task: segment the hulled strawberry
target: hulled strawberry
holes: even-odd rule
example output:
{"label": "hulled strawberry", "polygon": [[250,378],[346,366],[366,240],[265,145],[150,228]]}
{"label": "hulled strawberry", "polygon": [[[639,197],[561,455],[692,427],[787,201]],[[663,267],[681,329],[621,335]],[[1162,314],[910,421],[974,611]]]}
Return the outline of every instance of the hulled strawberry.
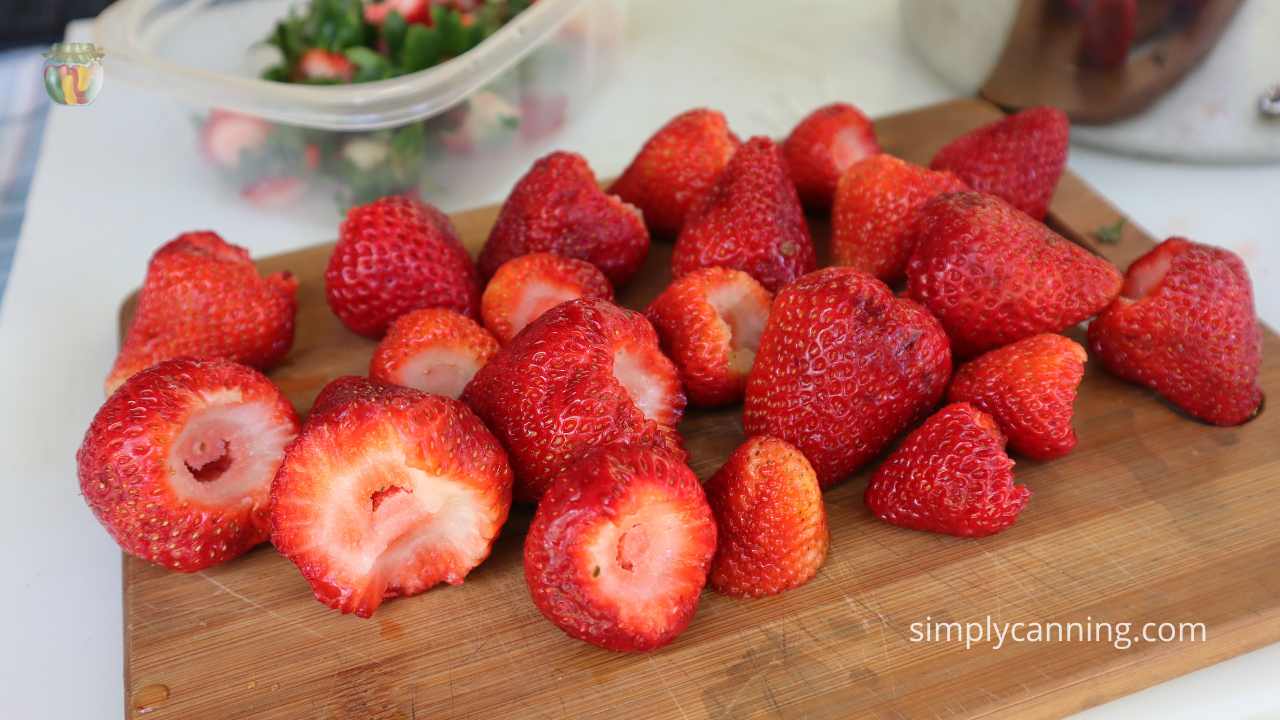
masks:
{"label": "hulled strawberry", "polygon": [[776,594],[805,584],[816,575],[826,556],[830,539],[820,486],[812,467],[801,452],[785,441],[766,436],[758,436],[748,440],[732,453],[725,464],[705,485],[708,501],[715,515],[718,532],[717,548],[709,578],[710,586],[721,593],[737,597],[759,597]]}
{"label": "hulled strawberry", "polygon": [[1107,260],[1092,254],[994,196],[977,193],[954,193],[938,196],[921,208],[915,228],[916,246],[907,267],[908,293],[938,317],[950,336],[957,356],[968,357],[1037,333],[1057,333],[1097,314],[1119,293],[1122,276]]}
{"label": "hulled strawberry", "polygon": [[475,376],[462,395],[501,440],[509,452],[517,476],[516,499],[536,502],[554,478],[569,464],[592,447],[616,442],[682,448],[675,428],[686,404],[676,368],[661,352],[655,332],[644,316],[600,299],[580,299],[563,303],[549,310],[501,349]]}
{"label": "hulled strawberry", "polygon": [[866,488],[865,499],[868,508],[878,517],[899,527],[967,537],[979,537],[998,533],[1013,524],[1031,496],[1029,489],[1013,482],[1013,462],[1004,451],[1005,439],[993,418],[967,403],[954,403],[944,407],[909,435],[876,471]]}
{"label": "hulled strawberry", "polygon": [[715,181],[741,143],[730,130],[722,113],[708,109],[693,109],[676,116],[650,137],[628,167],[609,190],[639,208],[650,231],[656,235],[673,236],[679,232],[693,206]]}
{"label": "hulled strawberry", "polygon": [[831,207],[838,182],[847,169],[862,159],[878,154],[880,150],[871,121],[858,108],[846,103],[834,103],[816,109],[797,124],[782,146],[791,178],[804,205],[812,210],[821,211]]}
{"label": "hulled strawberry", "polygon": [[500,266],[486,286],[481,298],[481,315],[487,329],[502,343],[508,342],[525,327],[548,310],[562,302],[583,297],[613,300],[613,290],[607,278],[592,264],[582,260],[546,253],[533,253],[515,258]]}
{"label": "hulled strawberry", "polygon": [[1043,220],[1065,164],[1068,150],[1070,124],[1065,112],[1051,107],[1038,107],[1025,110],[977,129],[954,140],[940,150],[931,161],[931,169],[951,171],[974,190],[998,196],[1037,220]]}
{"label": "hulled strawberry", "polygon": [[672,273],[676,278],[703,267],[722,266],[746,271],[772,292],[816,267],[816,256],[802,208],[778,147],[768,138],[754,137],[737,151],[712,187],[694,207],[679,235],[672,255]]}
{"label": "hulled strawberry", "polygon": [[688,625],[694,614],[716,546],[716,524],[697,478],[678,455],[637,445],[610,445],[596,449],[572,465],[552,484],[538,507],[525,541],[525,577],[534,603],[542,614],[568,635],[609,650],[631,652],[652,650],[672,642]]}
{"label": "hulled strawberry", "polygon": [[105,385],[108,395],[133,374],[160,361],[179,357],[220,357],[266,369],[282,360],[293,344],[297,280],[287,272],[260,277],[245,248],[227,243],[214,232],[185,233],[164,245],[152,256],[133,317]]}
{"label": "hulled strawberry", "polygon": [[298,434],[299,422],[293,407],[262,373],[226,359],[184,359],[166,360],[130,377],[111,395],[93,419],[76,457],[81,493],[94,514],[125,552],[177,571],[194,572],[236,557],[269,538],[268,502],[271,485],[287,444]]}
{"label": "hulled strawberry", "polygon": [[648,253],[650,242],[642,217],[636,208],[601,190],[588,163],[577,153],[555,152],[538,160],[518,182],[503,205],[479,258],[480,272],[490,278],[502,264],[515,257],[536,252],[548,252],[584,260],[598,267],[615,286],[625,284],[641,265]]}
{"label": "hulled strawberry", "polygon": [[511,501],[512,474],[502,447],[470,410],[455,400],[365,378],[347,377],[335,380],[322,391],[297,440],[288,448],[271,490],[271,538],[277,549],[299,567],[319,602],[346,613],[369,618],[385,599],[418,594],[442,582],[457,585],[486,558],[508,514]]}
{"label": "hulled strawberry", "polygon": [[395,320],[371,357],[369,377],[389,383],[410,387],[424,392],[457,399],[476,372],[497,352],[499,344],[491,334],[470,318],[443,308],[426,308],[408,313]]}
{"label": "hulled strawberry", "polygon": [[1263,334],[1256,315],[1250,278],[1241,259],[1230,251],[1175,237],[1166,240],[1129,267],[1121,294],[1089,327],[1089,347],[1109,371],[1128,381],[1151,388],[1188,413],[1215,425],[1235,425],[1248,421],[1259,411],[1263,398],[1259,383]]}
{"label": "hulled strawberry", "polygon": [[664,349],[676,364],[690,403],[702,406],[716,406],[740,401],[745,389],[747,375],[752,366],[769,313],[772,295],[744,271],[718,267],[700,269],[676,279],[648,308],[647,315],[657,331]]}
{"label": "hulled strawberry", "polygon": [[296,72],[299,80],[341,83],[350,83],[355,73],[355,66],[344,54],[325,50],[320,48],[311,48],[302,53],[298,61]]}
{"label": "hulled strawberry", "polygon": [[472,317],[477,316],[480,290],[479,282],[472,260],[458,240],[452,224],[440,211],[424,203],[400,196],[390,196],[349,210],[325,271],[326,298],[330,307],[346,327],[359,334],[374,338],[381,337],[393,320],[413,310],[430,307],[444,307]]}
{"label": "hulled strawberry", "polygon": [[829,268],[809,274],[782,290],[775,299],[746,388],[743,426],[748,436],[771,435],[795,445],[810,460],[824,489],[840,482],[885,448],[890,441],[931,409],[942,396],[951,373],[951,353],[947,338],[939,322],[916,303],[895,297],[887,286],[870,276],[850,268]]}
{"label": "hulled strawberry", "polygon": [[1025,338],[988,352],[959,367],[947,392],[950,402],[967,402],[995,419],[1012,449],[1033,459],[1046,460],[1064,455],[1075,447],[1077,438],[1071,422],[1078,388],[1083,377],[1086,352],[1077,342],[1057,334],[1041,334]]}

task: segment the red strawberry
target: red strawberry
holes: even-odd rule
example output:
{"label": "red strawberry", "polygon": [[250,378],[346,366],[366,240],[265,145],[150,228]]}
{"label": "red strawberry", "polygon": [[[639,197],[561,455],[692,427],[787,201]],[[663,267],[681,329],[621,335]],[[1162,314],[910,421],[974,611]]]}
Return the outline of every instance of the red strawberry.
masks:
{"label": "red strawberry", "polygon": [[1248,421],[1259,411],[1263,398],[1259,383],[1263,335],[1255,312],[1251,282],[1242,260],[1230,251],[1174,237],[1167,240],[1129,266],[1121,296],[1091,324],[1088,333],[1090,349],[1109,371],[1128,381],[1151,388],[1188,413],[1215,425],[1235,425]]}
{"label": "red strawberry", "polygon": [[520,179],[503,205],[479,258],[479,267],[484,277],[491,277],[500,265],[515,257],[536,252],[548,252],[584,260],[597,266],[615,286],[624,284],[636,272],[648,253],[650,240],[639,212],[636,208],[601,190],[590,167],[580,155],[567,152],[555,152],[538,160],[526,175]]}
{"label": "red strawberry", "polygon": [[287,272],[260,277],[245,248],[227,243],[213,232],[190,232],[163,245],[151,258],[133,319],[125,335],[120,352],[104,386],[109,394],[131,375],[160,361],[185,356],[222,357],[260,368],[268,368],[283,359],[293,343],[297,280]]}
{"label": "red strawberry", "polygon": [[812,467],[800,451],[784,441],[766,436],[758,436],[748,440],[732,453],[723,467],[706,483],[705,490],[716,519],[718,542],[709,580],[712,587],[720,593],[737,597],[759,597],[776,594],[805,584],[816,575],[826,556],[830,539],[820,486]]}
{"label": "red strawberry", "polygon": [[663,347],[679,369],[681,378],[691,403],[703,406],[716,406],[740,401],[745,389],[747,374],[752,366],[769,313],[772,295],[749,275],[739,270],[718,267],[700,269],[676,279],[649,307],[647,314],[660,336]]}
{"label": "red strawberry", "polygon": [[476,375],[462,396],[503,442],[509,453],[517,476],[516,499],[535,502],[564,467],[592,447],[617,442],[681,448],[680,438],[674,429],[686,404],[676,368],[661,352],[653,328],[643,316],[600,299],[581,299],[563,303],[546,312],[498,352]]}
{"label": "red strawberry", "polygon": [[915,229],[916,245],[907,268],[908,293],[932,312],[946,328],[957,356],[968,357],[1034,334],[1061,331],[1095,315],[1108,305],[1120,290],[1121,276],[1108,261],[1069,241],[994,196],[977,193],[955,193],[938,196],[920,209]]}
{"label": "red strawberry", "polygon": [[431,25],[431,0],[383,0],[379,2],[369,2],[364,7],[364,19],[368,24],[380,27],[384,23],[387,16],[393,11],[398,12],[404,19],[406,23]]}
{"label": "red strawberry", "polygon": [[1070,125],[1067,116],[1060,110],[1050,107],[1037,107],[1025,110],[977,129],[952,141],[935,155],[931,164],[931,169],[951,171],[974,190],[999,196],[1037,220],[1043,220],[1065,164],[1068,150]]}
{"label": "red strawberry", "polygon": [[694,207],[678,237],[672,256],[672,273],[676,278],[703,267],[722,266],[746,271],[772,292],[816,267],[816,257],[803,212],[779,150],[769,138],[755,137],[742,146],[713,186]]}
{"label": "red strawberry", "polygon": [[194,572],[236,557],[269,538],[270,528],[267,506],[271,484],[287,444],[298,434],[299,422],[293,407],[262,373],[224,359],[184,359],[168,360],[134,375],[112,394],[93,419],[77,456],[81,495],[102,524],[125,552],[177,571]]}
{"label": "red strawberry", "polygon": [[200,129],[200,145],[205,157],[220,168],[233,169],[239,167],[243,155],[247,152],[251,153],[261,149],[265,146],[272,131],[272,125],[261,118],[225,110],[214,109],[209,114]]}
{"label": "red strawberry", "polygon": [[542,614],[568,635],[609,650],[629,652],[649,651],[670,643],[688,626],[696,608],[716,546],[716,524],[697,478],[677,455],[636,445],[610,445],[593,451],[574,464],[551,485],[536,512],[525,541],[525,575],[532,599]]}
{"label": "red strawberry", "polygon": [[394,321],[375,351],[370,364],[369,375],[374,379],[456,399],[474,375],[498,350],[498,342],[490,333],[469,318],[444,308],[425,308],[408,313]]}
{"label": "red strawberry", "polygon": [[775,299],[747,385],[743,425],[748,436],[769,435],[791,442],[810,460],[824,489],[839,483],[886,447],[890,441],[931,409],[942,396],[951,372],[951,351],[940,323],[912,301],[895,298],[887,286],[870,276],[849,268],[828,268],[807,275],[781,291]]}
{"label": "red strawberry", "polygon": [[562,302],[583,297],[613,300],[613,290],[607,278],[593,265],[585,261],[547,253],[535,253],[514,258],[500,266],[486,286],[481,299],[481,314],[486,327],[502,344],[508,342],[525,327],[548,310]]}
{"label": "red strawberry", "polygon": [[1136,34],[1138,17],[1138,0],[1086,0],[1083,10],[1080,56],[1083,63],[1102,68],[1114,68],[1125,64]]}
{"label": "red strawberry", "polygon": [[831,214],[833,264],[853,267],[871,274],[886,282],[897,282],[903,278],[906,266],[914,246],[913,223],[919,208],[938,194],[966,190],[965,184],[949,172],[938,172],[914,165],[887,154],[878,154],[857,163],[840,179]]}
{"label": "red strawberry", "polygon": [[267,208],[274,208],[290,206],[297,202],[304,194],[308,185],[307,181],[299,177],[283,176],[274,176],[255,181],[242,188],[241,195],[244,199],[257,206]]}
{"label": "red strawberry", "polygon": [[334,381],[322,391],[296,442],[289,447],[271,490],[271,538],[277,549],[296,564],[311,585],[317,600],[343,612],[369,618],[385,599],[418,594],[441,582],[456,584],[485,559],[508,514],[511,501],[512,474],[502,447],[470,410],[455,400],[363,378],[345,377]]}
{"label": "red strawberry", "polygon": [[1077,438],[1071,423],[1077,391],[1083,377],[1086,352],[1078,343],[1057,334],[1040,334],[1025,338],[982,355],[958,368],[948,391],[948,401],[967,402],[993,416],[1008,439],[1012,449],[1034,459],[1047,460],[1065,455],[1076,446]]}
{"label": "red strawberry", "polygon": [[679,232],[693,206],[713,184],[740,145],[740,140],[730,131],[722,112],[706,109],[693,109],[676,116],[649,138],[620,178],[609,190],[642,210],[646,224],[655,235],[673,236]]}
{"label": "red strawberry", "polygon": [[460,243],[448,218],[432,206],[401,196],[390,196],[349,210],[325,272],[326,298],[331,309],[348,328],[359,334],[375,338],[380,337],[393,320],[412,310],[429,307],[444,307],[472,317],[478,315],[479,283],[472,260]]}
{"label": "red strawberry", "polygon": [[859,109],[847,103],[834,103],[819,108],[804,118],[792,131],[782,146],[791,178],[804,205],[815,211],[821,211],[831,207],[838,182],[845,171],[859,161],[881,152],[872,123]]}
{"label": "red strawberry", "polygon": [[334,81],[340,83],[346,83],[352,80],[355,70],[354,64],[342,53],[332,52],[317,48],[312,48],[305,51],[298,60],[297,73],[298,78],[304,80]]}

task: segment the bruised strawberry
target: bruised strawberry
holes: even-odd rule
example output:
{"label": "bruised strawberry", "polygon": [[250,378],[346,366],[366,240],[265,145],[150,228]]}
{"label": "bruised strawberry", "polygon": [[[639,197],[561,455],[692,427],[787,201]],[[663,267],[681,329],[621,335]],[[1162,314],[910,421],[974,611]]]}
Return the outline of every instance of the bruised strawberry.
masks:
{"label": "bruised strawberry", "polygon": [[824,489],[839,483],[880,452],[890,441],[931,409],[942,396],[951,372],[951,351],[941,324],[916,303],[894,297],[888,287],[870,276],[850,268],[827,268],[805,276],[780,292],[774,302],[746,388],[743,426],[748,436],[769,435],[787,441],[802,451],[812,464]]}
{"label": "bruised strawberry", "polygon": [[546,253],[534,253],[515,258],[501,265],[486,286],[481,298],[481,313],[485,326],[502,343],[508,342],[525,327],[548,310],[562,302],[583,297],[613,300],[613,290],[608,280],[594,265],[582,260]]}
{"label": "bruised strawberry", "polygon": [[354,76],[355,66],[344,54],[317,48],[311,48],[302,53],[298,61],[297,69],[298,79],[310,81],[325,81],[337,83],[349,83]]}
{"label": "bruised strawberry", "polygon": [[772,295],[749,275],[742,271],[719,267],[700,269],[676,279],[648,308],[647,314],[658,333],[664,349],[676,364],[690,402],[702,406],[716,406],[740,401],[745,389],[747,375],[754,361],[764,327],[768,318]]}
{"label": "bruised strawberry", "polygon": [[907,269],[909,295],[930,310],[945,326],[958,356],[969,357],[1031,335],[1058,332],[1090,318],[1107,306],[1120,290],[1121,276],[1112,264],[1064,238],[994,196],[977,193],[955,193],[938,196],[921,208],[915,228],[916,244]]}
{"label": "bruised strawberry", "polygon": [[601,190],[588,163],[577,153],[555,152],[538,160],[518,182],[503,205],[478,261],[483,277],[491,277],[502,264],[518,256],[538,252],[549,252],[590,262],[602,271],[616,287],[626,283],[648,255],[650,240],[639,211],[634,207]]}
{"label": "bruised strawberry", "polygon": [[441,582],[457,585],[486,558],[509,512],[513,477],[502,447],[472,412],[455,400],[363,378],[344,377],[324,388],[297,440],[289,446],[271,490],[272,540],[278,550],[298,566],[320,602],[342,612],[369,618],[385,599],[418,594]]}
{"label": "bruised strawberry", "polygon": [[80,491],[91,510],[125,552],[173,570],[194,572],[236,557],[269,538],[268,502],[271,484],[288,443],[298,434],[299,422],[293,407],[265,376],[251,368],[221,359],[183,359],[164,361],[130,377],[107,400],[92,421],[77,456]]}
{"label": "bruised strawberry", "polygon": [[1089,326],[1089,347],[1109,371],[1128,381],[1151,388],[1188,413],[1214,425],[1236,425],[1250,420],[1260,409],[1263,397],[1259,382],[1263,336],[1254,307],[1252,285],[1243,261],[1230,251],[1175,237],[1167,240],[1129,266],[1121,296]]}
{"label": "bruised strawberry", "polygon": [[498,342],[491,334],[468,317],[443,308],[426,308],[411,312],[397,319],[377,347],[371,360],[369,374],[374,379],[456,399],[474,375],[498,350]]}
{"label": "bruised strawberry", "polygon": [[1013,462],[1004,451],[1005,440],[993,418],[966,403],[954,403],[944,407],[908,436],[876,471],[865,492],[866,505],[878,517],[899,527],[967,537],[979,537],[995,534],[1011,526],[1027,503],[1031,493],[1026,486],[1013,484]]}
{"label": "bruised strawberry", "polygon": [[676,116],[649,138],[632,162],[609,190],[640,209],[651,232],[657,235],[674,236],[680,230],[693,206],[715,181],[741,143],[729,129],[724,116],[718,111],[706,109],[693,109]]}
{"label": "bruised strawberry", "polygon": [[631,652],[649,651],[670,643],[687,627],[695,611],[716,546],[717,526],[697,478],[677,455],[641,446],[615,444],[596,449],[568,468],[548,489],[531,523],[524,547],[525,578],[534,603],[542,614],[569,636],[612,651]]}
{"label": "bruised strawberry", "polygon": [[766,436],[758,436],[748,440],[732,453],[723,467],[706,482],[705,491],[716,518],[718,542],[709,580],[710,585],[720,593],[737,597],[759,597],[776,594],[803,585],[813,578],[825,559],[829,542],[828,526],[820,487],[812,467],[800,451],[784,441]]}
{"label": "bruised strawberry", "polygon": [[1025,110],[977,129],[954,140],[939,151],[932,160],[931,169],[951,171],[974,190],[998,196],[1037,220],[1043,220],[1066,162],[1070,129],[1068,117],[1060,109],[1049,107],[1038,107]]}
{"label": "bruised strawberry", "polygon": [[108,395],[131,375],[158,362],[179,357],[220,357],[264,369],[281,361],[293,345],[297,281],[288,271],[261,277],[245,248],[227,243],[214,232],[190,232],[165,244],[152,256],[134,314],[113,367],[104,384]]}
{"label": "bruised strawberry", "polygon": [[863,159],[877,154],[881,151],[871,122],[858,108],[846,103],[834,103],[819,108],[804,118],[792,131],[782,146],[791,178],[804,205],[812,210],[821,211],[831,207],[838,182],[847,169]]}
{"label": "bruised strawberry", "polygon": [[672,273],[676,278],[703,267],[722,266],[745,271],[773,292],[816,267],[816,257],[802,208],[778,147],[768,138],[754,137],[736,152],[721,175],[690,213],[677,239],[672,258]]}

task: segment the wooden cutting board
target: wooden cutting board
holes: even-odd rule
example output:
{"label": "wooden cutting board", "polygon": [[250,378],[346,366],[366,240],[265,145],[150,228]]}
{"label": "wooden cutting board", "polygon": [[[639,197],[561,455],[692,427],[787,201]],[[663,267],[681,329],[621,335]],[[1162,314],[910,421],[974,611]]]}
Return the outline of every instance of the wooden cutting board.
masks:
{"label": "wooden cutting board", "polygon": [[[897,529],[874,519],[861,502],[866,472],[826,494],[832,538],[829,558],[812,583],[777,597],[743,602],[706,592],[692,625],[673,645],[650,655],[616,655],[568,638],[540,616],[528,597],[522,576],[521,543],[531,513],[516,508],[490,559],[460,585],[386,603],[370,621],[337,614],[314,601],[300,573],[267,545],[230,564],[191,575],[175,574],[127,557],[123,566],[127,714],[152,718],[637,718],[1052,717],[1076,711],[1280,639],[1280,465],[1280,415],[1273,411],[1240,428],[1210,428],[1176,412],[1152,394],[1109,377],[1091,361],[1077,404],[1078,449],[1050,464],[1018,459],[1016,474],[1035,494],[1015,527],[994,538],[967,540]],[[373,344],[344,330],[323,303],[322,274],[329,245],[261,260],[263,271],[290,269],[301,279],[297,340],[287,363],[270,374],[302,411],[326,381],[340,374],[364,372]],[[1205,623],[1207,642],[1139,643],[1124,651],[1104,641],[964,647],[962,642],[913,642],[912,623],[986,621],[998,622],[1084,621]],[[878,121],[878,134],[887,151],[924,163],[944,141],[999,116],[991,105],[966,99]],[[1098,245],[1092,233],[1122,216],[1081,181],[1067,172],[1053,201],[1050,224],[1124,268],[1153,242],[1131,223],[1117,245]],[[715,412],[690,412],[681,426],[698,475],[707,477],[742,438],[738,408]],[[646,270],[620,297],[639,308],[666,283],[670,245],[656,243]],[[480,246],[497,209],[487,208],[456,215],[459,230],[472,250]],[[1266,332],[1263,388],[1280,398],[1280,340]]]}

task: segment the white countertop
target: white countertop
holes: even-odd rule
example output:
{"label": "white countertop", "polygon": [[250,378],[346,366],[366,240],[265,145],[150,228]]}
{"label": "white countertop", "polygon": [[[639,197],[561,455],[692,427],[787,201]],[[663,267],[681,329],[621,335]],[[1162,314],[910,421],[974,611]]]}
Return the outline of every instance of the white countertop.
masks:
{"label": "white countertop", "polygon": [[[74,457],[85,427],[102,400],[101,383],[116,350],[116,314],[119,300],[141,281],[148,256],[160,243],[187,229],[212,228],[261,256],[333,238],[338,217],[323,198],[302,215],[255,210],[218,183],[195,154],[190,118],[162,97],[108,79],[98,102],[90,108],[52,109],[11,280],[0,313],[0,454],[5,502],[0,503],[0,576],[7,580],[0,598],[0,635],[7,647],[0,660],[0,716],[16,718],[89,718],[117,716],[122,706],[120,554],[79,498]],[[876,116],[942,100],[955,95],[909,54],[893,2],[765,2],[707,3],[649,0],[632,4],[625,64],[588,113],[573,120],[554,144],[583,152],[602,176],[619,172],[644,138],[670,116],[693,105],[723,109],[739,134],[783,134],[804,112],[824,102],[844,98]],[[1262,317],[1280,326],[1280,243],[1273,205],[1280,186],[1280,167],[1199,167],[1134,160],[1073,148],[1069,165],[1155,235],[1180,234],[1239,250],[1251,267]],[[1088,712],[1089,718],[1247,716],[1280,714],[1280,698],[1271,689],[1280,673],[1280,646],[1272,646]],[[448,199],[448,210],[500,200],[510,187],[506,179],[482,193]],[[512,178],[521,169],[509,168],[494,177]],[[73,34],[86,38],[85,28],[73,25]]]}

